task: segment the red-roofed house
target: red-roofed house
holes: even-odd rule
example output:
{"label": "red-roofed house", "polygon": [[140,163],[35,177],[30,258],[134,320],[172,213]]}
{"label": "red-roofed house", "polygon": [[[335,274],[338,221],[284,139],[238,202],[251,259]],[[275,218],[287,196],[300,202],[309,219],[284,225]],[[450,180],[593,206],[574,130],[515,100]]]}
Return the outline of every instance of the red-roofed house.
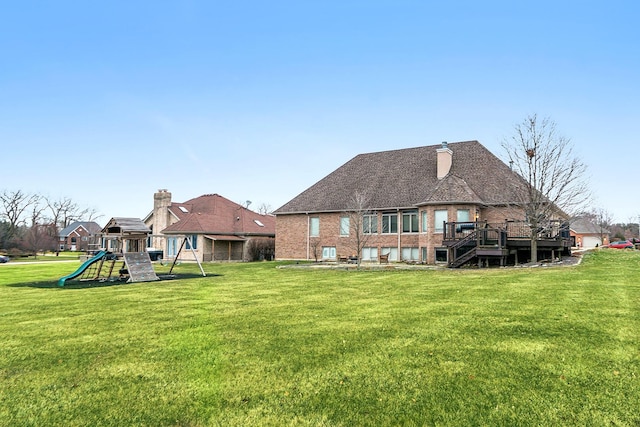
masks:
{"label": "red-roofed house", "polygon": [[175,258],[185,237],[187,237],[187,242],[180,255],[185,260],[193,259],[192,246],[198,259],[204,262],[213,261],[246,261],[254,259],[272,259],[275,239],[275,217],[254,212],[217,194],[209,194],[200,196],[182,203],[172,202],[170,192],[161,188],[154,196],[154,209],[143,221],[153,231],[147,246],[164,251],[164,258]]}

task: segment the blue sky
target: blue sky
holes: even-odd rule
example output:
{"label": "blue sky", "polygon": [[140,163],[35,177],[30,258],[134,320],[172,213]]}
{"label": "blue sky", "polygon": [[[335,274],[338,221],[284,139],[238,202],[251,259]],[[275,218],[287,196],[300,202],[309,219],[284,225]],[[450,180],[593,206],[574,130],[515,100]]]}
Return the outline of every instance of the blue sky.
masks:
{"label": "blue sky", "polygon": [[152,209],[153,193],[160,188],[170,189],[176,202],[215,192],[239,203],[251,200],[253,209],[265,203],[274,210],[359,153],[477,139],[501,158],[501,141],[513,133],[513,126],[532,113],[552,118],[588,167],[595,205],[609,210],[619,222],[637,222],[640,215],[637,193],[640,152],[636,129],[640,116],[640,36],[636,21],[640,7],[634,1],[459,1],[455,2],[401,1],[129,1],[88,2],[44,1],[6,2],[0,10],[0,188],[42,193],[51,197],[69,197],[102,213],[101,224],[115,216],[144,217]]}

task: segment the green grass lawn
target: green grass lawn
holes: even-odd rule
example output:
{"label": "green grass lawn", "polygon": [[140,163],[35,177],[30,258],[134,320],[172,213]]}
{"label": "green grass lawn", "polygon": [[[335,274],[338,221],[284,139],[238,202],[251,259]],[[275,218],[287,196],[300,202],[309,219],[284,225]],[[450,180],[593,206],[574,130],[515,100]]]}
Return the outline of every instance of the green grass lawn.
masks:
{"label": "green grass lawn", "polygon": [[[478,425],[523,426],[591,425],[596,426],[640,426],[640,251],[604,250],[586,256],[582,264],[575,267],[400,271],[360,271],[277,268],[278,263],[206,264],[207,277],[198,277],[198,266],[186,263],[175,267],[184,278],[161,282],[56,286],[57,279],[77,268],[67,263],[0,266],[0,425],[7,426],[235,426],[258,425],[287,426]],[[161,274],[169,267],[156,266]]]}

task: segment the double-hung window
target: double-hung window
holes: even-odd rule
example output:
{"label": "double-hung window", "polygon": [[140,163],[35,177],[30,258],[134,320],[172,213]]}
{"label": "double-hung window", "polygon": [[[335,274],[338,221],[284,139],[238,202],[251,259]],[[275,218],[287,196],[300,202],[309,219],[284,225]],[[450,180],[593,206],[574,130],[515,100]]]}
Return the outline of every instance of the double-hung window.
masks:
{"label": "double-hung window", "polygon": [[420,231],[419,230],[418,217],[418,213],[415,209],[410,211],[404,211],[402,215],[402,224],[403,230],[402,228],[403,233],[412,233]]}

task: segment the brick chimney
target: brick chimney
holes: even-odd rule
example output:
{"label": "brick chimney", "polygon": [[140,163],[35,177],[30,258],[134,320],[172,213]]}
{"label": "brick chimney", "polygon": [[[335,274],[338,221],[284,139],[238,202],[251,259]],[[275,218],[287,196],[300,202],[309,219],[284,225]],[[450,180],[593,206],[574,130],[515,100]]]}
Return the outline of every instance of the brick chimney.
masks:
{"label": "brick chimney", "polygon": [[437,178],[442,179],[448,175],[450,171],[452,164],[452,156],[453,152],[449,149],[446,140],[442,144],[441,148],[437,149]]}

